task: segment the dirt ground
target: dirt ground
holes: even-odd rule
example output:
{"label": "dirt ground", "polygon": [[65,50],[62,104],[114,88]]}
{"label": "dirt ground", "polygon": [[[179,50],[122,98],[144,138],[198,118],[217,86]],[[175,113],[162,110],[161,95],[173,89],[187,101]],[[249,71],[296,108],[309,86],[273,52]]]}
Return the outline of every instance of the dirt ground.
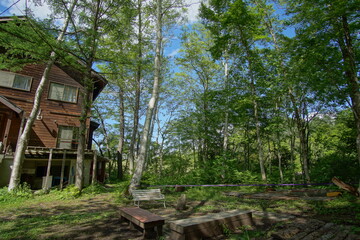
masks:
{"label": "dirt ground", "polygon": [[[142,239],[142,233],[136,230],[130,230],[129,226],[125,223],[120,223],[119,219],[119,209],[124,206],[116,203],[110,194],[101,194],[89,199],[76,201],[63,205],[63,203],[43,203],[28,207],[22,211],[23,214],[15,216],[10,213],[0,217],[4,220],[15,218],[31,218],[35,216],[54,216],[62,214],[65,211],[70,211],[77,214],[86,213],[98,213],[109,212],[109,217],[83,223],[75,224],[70,226],[66,224],[47,227],[45,232],[38,236],[38,239],[90,239],[111,240],[115,239],[134,240]],[[333,224],[329,224],[325,219],[313,219],[314,216],[307,215],[305,208],[302,214],[292,212],[290,208],[289,210],[281,213],[270,213],[262,211],[257,211],[253,212],[254,226],[245,231],[243,229],[230,235],[217,237],[216,239],[264,239],[268,240],[283,239],[335,239],[360,240],[360,236],[352,234],[350,227],[344,227]],[[207,204],[205,201],[192,201],[187,204],[187,209],[183,211],[177,211],[172,203],[167,203],[167,208],[163,207],[161,202],[157,203],[147,203],[141,204],[141,207],[150,211],[163,217],[168,221],[199,216],[206,214],[195,210],[200,206]],[[164,239],[169,239],[169,229],[167,224],[165,224],[164,231]],[[222,210],[212,210],[208,213],[214,213]],[[306,236],[298,237],[296,236],[306,233]]]}

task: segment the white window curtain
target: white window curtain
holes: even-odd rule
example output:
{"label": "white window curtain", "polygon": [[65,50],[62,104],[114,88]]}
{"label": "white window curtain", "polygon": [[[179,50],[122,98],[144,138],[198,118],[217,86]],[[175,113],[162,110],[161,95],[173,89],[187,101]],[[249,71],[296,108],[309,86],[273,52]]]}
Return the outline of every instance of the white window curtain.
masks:
{"label": "white window curtain", "polygon": [[50,99],[59,100],[63,100],[64,90],[64,85],[55,83],[51,83],[49,97]]}
{"label": "white window curtain", "polygon": [[67,149],[71,149],[72,145],[73,135],[73,128],[71,127],[61,127],[59,133],[59,138],[60,138],[58,147],[61,148]]}
{"label": "white window curtain", "polygon": [[50,87],[49,98],[50,99],[63,101],[76,103],[77,101],[77,88],[75,87],[65,85],[56,83],[51,83]]}
{"label": "white window curtain", "polygon": [[0,85],[6,87],[12,87],[13,85],[14,80],[15,76],[15,74],[7,72],[1,71],[0,72]]}
{"label": "white window curtain", "polygon": [[69,86],[65,86],[64,95],[64,99],[62,100],[66,101],[71,102],[76,102],[76,95],[77,89],[73,87]]}

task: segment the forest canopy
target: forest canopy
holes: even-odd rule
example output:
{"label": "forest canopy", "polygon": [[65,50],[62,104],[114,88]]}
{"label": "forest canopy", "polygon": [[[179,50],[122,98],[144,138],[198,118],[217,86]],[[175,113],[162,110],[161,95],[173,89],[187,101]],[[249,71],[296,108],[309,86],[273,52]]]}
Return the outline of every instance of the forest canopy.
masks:
{"label": "forest canopy", "polygon": [[[27,26],[28,36],[34,36],[24,41],[24,28],[0,27],[9,30],[0,32],[0,44],[9,50],[5,53],[1,53],[0,68],[19,67],[29,62],[14,60],[12,56],[21,54],[29,60],[44,59],[52,51],[56,52],[57,61],[71,63],[80,60],[87,64],[84,73],[93,67],[110,82],[94,103],[88,102],[86,106],[92,105],[92,116],[100,125],[95,137],[94,147],[111,160],[107,170],[110,179],[122,178],[124,173],[135,184],[202,184],[287,183],[329,183],[334,176],[350,183],[358,183],[360,178],[360,95],[359,82],[360,42],[359,3],[355,0],[283,0],[279,1],[261,0],[210,0],[199,4],[199,19],[194,22],[186,22],[186,9],[194,5],[178,0],[99,0],[95,1],[77,0],[73,12],[61,11],[70,4],[66,1],[48,1],[54,15],[61,18],[70,13],[71,20],[62,42],[54,41],[60,31],[56,18],[40,20],[28,13],[28,18],[35,23]],[[174,37],[180,39],[180,45],[176,55],[166,55]],[[15,33],[9,34],[12,29],[17,29]]]}

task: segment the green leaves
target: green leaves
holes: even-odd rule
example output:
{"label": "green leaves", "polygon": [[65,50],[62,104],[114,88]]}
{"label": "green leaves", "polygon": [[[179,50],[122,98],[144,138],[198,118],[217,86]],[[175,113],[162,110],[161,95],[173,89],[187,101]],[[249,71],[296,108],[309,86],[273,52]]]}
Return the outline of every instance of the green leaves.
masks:
{"label": "green leaves", "polygon": [[50,31],[46,31],[45,26],[50,27],[48,24],[43,23],[41,24],[30,19],[23,19],[13,18],[15,20],[0,24],[0,45],[3,49],[0,55],[0,69],[7,69],[15,71],[21,69],[25,64],[37,62],[45,62],[54,46],[53,45],[55,40]]}

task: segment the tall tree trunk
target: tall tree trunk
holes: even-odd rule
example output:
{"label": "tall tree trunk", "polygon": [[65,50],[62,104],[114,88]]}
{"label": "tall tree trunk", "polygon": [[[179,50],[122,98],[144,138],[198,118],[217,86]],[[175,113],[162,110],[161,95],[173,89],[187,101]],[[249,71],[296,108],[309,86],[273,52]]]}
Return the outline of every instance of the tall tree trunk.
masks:
{"label": "tall tree trunk", "polygon": [[224,86],[226,96],[225,107],[225,112],[224,127],[223,136],[224,134],[223,143],[223,157],[222,164],[223,172],[221,176],[223,180],[224,178],[225,180],[225,166],[227,162],[228,141],[228,137],[229,113],[229,108],[228,85],[228,63],[227,58],[225,58],[224,65],[224,72],[225,84],[224,82],[225,88]]}
{"label": "tall tree trunk", "polygon": [[[300,144],[300,158],[302,165],[304,178],[306,183],[310,183],[310,178],[308,162],[309,162],[308,157],[308,138],[307,127],[308,127],[305,121],[302,117],[301,111],[299,107],[296,105],[298,105],[293,93],[291,89],[289,91],[290,98],[293,105],[295,117],[295,122],[297,126],[299,136]],[[306,109],[306,106],[302,107]]]}
{"label": "tall tree trunk", "polygon": [[[36,91],[34,99],[34,104],[30,114],[27,120],[23,131],[17,143],[10,180],[8,190],[11,191],[19,185],[21,176],[22,166],[25,156],[25,151],[27,147],[28,141],[32,127],[40,108],[40,105],[44,88],[48,82],[48,78],[52,67],[56,59],[56,54],[53,50],[50,55],[50,57],[46,64],[44,71],[39,84]],[[74,0],[71,4],[66,16],[62,30],[57,39],[56,44],[62,42],[71,18],[72,13],[77,3],[77,0]]]}
{"label": "tall tree trunk", "polygon": [[92,75],[92,66],[94,62],[96,54],[97,48],[98,32],[100,16],[100,8],[101,0],[96,0],[94,3],[93,20],[90,38],[89,40],[90,48],[87,59],[85,59],[86,65],[86,69],[84,81],[84,93],[82,105],[82,110],[80,118],[79,137],[78,145],[77,150],[76,169],[75,182],[75,186],[81,191],[84,185],[84,164],[86,144],[87,127],[86,123],[91,110],[92,100],[92,92],[93,88]]}
{"label": "tall tree trunk", "polygon": [[151,148],[151,141],[153,134],[155,124],[157,115],[158,115],[158,107],[156,103],[153,113],[153,117],[151,121],[151,125],[149,133],[147,147],[145,159],[145,169],[146,169],[148,164],[150,164],[152,159]]}
{"label": "tall tree trunk", "polygon": [[259,162],[262,180],[265,181],[267,180],[265,168],[265,164],[263,150],[263,146],[261,136],[261,124],[259,118],[259,110],[258,101],[256,100],[257,94],[256,95],[255,81],[253,73],[253,61],[252,57],[251,50],[247,41],[243,36],[243,34],[241,30],[240,32],[243,46],[244,46],[246,54],[247,61],[249,66],[250,84],[250,88],[253,98],[253,105],[254,115],[256,130],[257,146],[259,157]]}
{"label": "tall tree trunk", "polygon": [[[104,135],[104,140],[106,148],[107,156],[110,161],[112,161],[111,149],[110,148],[109,144],[109,140],[106,127],[105,124],[104,118],[102,116],[99,110],[95,105],[94,107],[95,111],[96,111],[101,123],[100,125],[103,131]],[[109,175],[110,177],[111,169],[111,162],[109,162]],[[101,151],[100,147],[99,145],[99,150],[101,155],[103,156],[102,149]]]}
{"label": "tall tree trunk", "polygon": [[124,179],[123,178],[123,169],[122,164],[123,156],[122,158],[123,152],[124,143],[125,135],[125,115],[124,96],[124,91],[122,87],[120,87],[119,92],[119,106],[120,122],[119,126],[120,134],[119,141],[117,149],[117,178],[120,180]]}
{"label": "tall tree trunk", "polygon": [[132,132],[129,149],[129,157],[128,159],[129,163],[129,167],[130,173],[132,173],[134,169],[135,165],[135,146],[137,139],[139,121],[140,99],[141,90],[142,66],[142,60],[143,56],[142,49],[143,40],[142,33],[142,0],[138,0],[138,10],[137,8],[138,14],[138,49],[137,70],[135,78],[136,79],[135,84],[135,103],[133,117],[133,127]]}
{"label": "tall tree trunk", "polygon": [[263,181],[266,181],[267,177],[266,176],[264,159],[263,152],[263,146],[261,136],[260,124],[259,115],[259,109],[258,102],[256,98],[257,94],[256,95],[255,81],[253,73],[253,59],[250,47],[248,43],[248,41],[244,36],[242,29],[240,29],[240,36],[242,43],[243,46],[245,50],[246,60],[248,63],[249,68],[250,86],[250,90],[252,94],[253,100],[253,105],[254,115],[256,130],[257,145],[261,175]]}
{"label": "tall tree trunk", "polygon": [[[90,111],[90,106],[92,101],[91,96],[91,78],[88,78],[91,76],[92,64],[90,65],[88,62],[85,80],[85,87],[83,95],[82,110],[80,118],[79,135],[77,150],[76,166],[75,181],[75,186],[80,190],[82,190],[84,183],[84,162],[86,146],[87,126],[87,121]],[[89,73],[90,70],[90,75]]]}
{"label": "tall tree trunk", "polygon": [[[283,175],[282,164],[281,147],[280,131],[280,127],[278,124],[276,131],[276,143],[277,147],[276,153],[277,151],[278,165],[279,171],[281,183],[283,183]],[[280,113],[278,103],[277,101],[276,106],[276,110],[277,118],[280,119]],[[280,103],[280,98],[279,101]]]}
{"label": "tall tree trunk", "polygon": [[244,144],[245,158],[246,166],[246,170],[251,171],[252,169],[251,163],[250,160],[250,140],[249,127],[250,126],[246,125],[245,130],[245,139],[246,139]]}
{"label": "tall tree trunk", "polygon": [[146,116],[145,122],[140,144],[140,150],[137,158],[137,162],[135,170],[129,188],[130,191],[140,184],[141,179],[143,174],[145,163],[148,140],[154,110],[156,106],[159,93],[161,76],[161,64],[162,40],[163,42],[162,35],[162,0],[156,0],[156,45],[154,65],[155,69],[154,74],[154,79],[152,95],[147,107]]}
{"label": "tall tree trunk", "polygon": [[201,161],[200,166],[205,167],[208,162],[209,153],[208,150],[208,145],[209,138],[208,140],[209,134],[209,129],[207,119],[208,121],[208,104],[207,100],[208,96],[207,97],[208,91],[208,85],[204,83],[203,86],[204,90],[203,97],[202,121],[203,123],[201,127],[201,131],[203,131],[203,136],[201,140],[202,141],[201,154]]}

